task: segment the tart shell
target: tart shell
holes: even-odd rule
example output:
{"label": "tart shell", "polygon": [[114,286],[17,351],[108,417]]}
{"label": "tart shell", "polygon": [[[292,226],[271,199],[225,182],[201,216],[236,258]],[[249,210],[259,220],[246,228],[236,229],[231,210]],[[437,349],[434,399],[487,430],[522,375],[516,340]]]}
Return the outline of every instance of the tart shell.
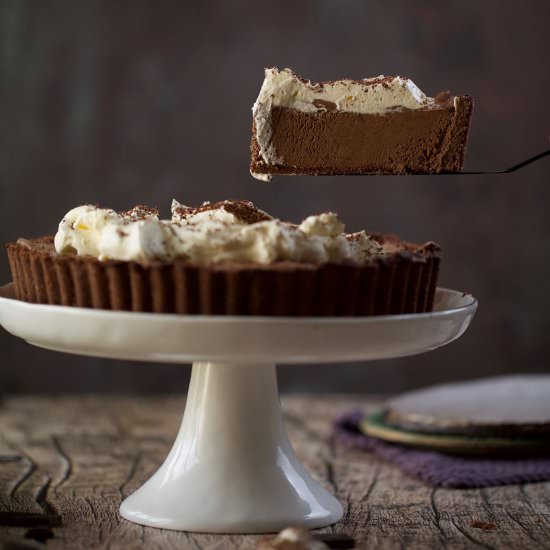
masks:
{"label": "tart shell", "polygon": [[93,257],[56,254],[51,236],[31,240],[21,239],[6,246],[17,299],[33,303],[128,311],[188,314],[280,316],[360,316],[425,312],[432,311],[439,269],[439,248],[433,243],[418,245],[403,242],[391,235],[373,235],[386,249],[386,255],[373,258],[368,264],[310,264],[295,262],[280,262],[269,264],[196,264],[184,261],[140,263],[131,261],[100,261]]}

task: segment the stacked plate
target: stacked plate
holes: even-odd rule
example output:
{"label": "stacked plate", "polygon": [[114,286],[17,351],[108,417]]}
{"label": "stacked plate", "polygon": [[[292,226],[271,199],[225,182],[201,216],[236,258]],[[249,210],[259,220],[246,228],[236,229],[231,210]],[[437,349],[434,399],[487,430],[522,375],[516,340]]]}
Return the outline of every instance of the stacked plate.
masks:
{"label": "stacked plate", "polygon": [[491,378],[461,383],[440,385],[407,393],[389,401],[383,409],[370,414],[361,422],[361,429],[365,434],[390,442],[456,454],[501,456],[506,455],[524,456],[538,454],[550,454],[550,375],[523,375]]}

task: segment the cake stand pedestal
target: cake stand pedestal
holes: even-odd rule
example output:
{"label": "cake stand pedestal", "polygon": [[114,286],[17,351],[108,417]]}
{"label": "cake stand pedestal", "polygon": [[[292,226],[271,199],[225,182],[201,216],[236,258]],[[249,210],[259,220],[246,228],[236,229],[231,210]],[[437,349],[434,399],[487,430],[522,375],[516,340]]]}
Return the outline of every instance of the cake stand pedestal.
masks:
{"label": "cake stand pedestal", "polygon": [[14,299],[12,285],[0,288],[0,322],[5,329],[35,345],[58,351],[105,357],[162,362],[193,362],[192,376],[183,420],[174,445],[158,471],[135,492],[123,501],[120,511],[124,518],[140,524],[171,529],[217,533],[255,533],[274,532],[290,525],[318,528],[338,521],[342,516],[342,508],[338,501],[308,474],[294,452],[285,429],[279,403],[275,364],[369,360],[410,355],[434,349],[459,337],[466,330],[478,305],[473,296],[438,288],[434,313],[354,318],[287,318],[171,315],[108,311],[25,303]]}

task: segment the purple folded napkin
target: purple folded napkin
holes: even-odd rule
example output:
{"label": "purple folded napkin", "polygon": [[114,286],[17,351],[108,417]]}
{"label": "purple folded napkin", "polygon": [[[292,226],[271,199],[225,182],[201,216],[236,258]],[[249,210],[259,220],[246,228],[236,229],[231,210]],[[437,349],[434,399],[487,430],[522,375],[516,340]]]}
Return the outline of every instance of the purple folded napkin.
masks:
{"label": "purple folded napkin", "polygon": [[403,471],[421,479],[432,486],[460,488],[476,488],[500,485],[533,482],[550,480],[550,458],[509,458],[503,459],[453,456],[434,451],[421,450],[397,444],[388,443],[362,433],[358,427],[365,414],[360,411],[352,411],[343,415],[334,422],[334,433],[336,441],[344,446],[373,452],[378,457],[399,466]]}

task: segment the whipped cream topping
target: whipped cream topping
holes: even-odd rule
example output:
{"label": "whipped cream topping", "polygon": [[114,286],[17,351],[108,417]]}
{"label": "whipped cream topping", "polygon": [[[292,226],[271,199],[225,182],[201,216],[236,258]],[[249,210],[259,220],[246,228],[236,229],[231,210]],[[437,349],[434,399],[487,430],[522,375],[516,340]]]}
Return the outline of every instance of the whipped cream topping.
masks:
{"label": "whipped cream topping", "polygon": [[[278,156],[271,143],[272,130],[271,119],[271,111],[273,107],[286,107],[309,113],[334,110],[367,114],[383,114],[388,111],[398,109],[420,109],[434,104],[436,100],[427,96],[408,78],[397,76],[386,77],[382,76],[360,80],[347,79],[333,82],[316,84],[300,78],[289,69],[265,69],[265,78],[258,97],[252,109],[257,141],[263,161],[267,164],[281,164],[282,160]],[[254,177],[266,181],[270,180],[270,175],[251,173]]]}
{"label": "whipped cream topping", "polygon": [[206,203],[196,208],[185,206],[174,200],[172,204],[172,216],[170,220],[162,220],[155,209],[140,207],[120,213],[90,205],[80,206],[69,211],[60,222],[54,241],[56,251],[60,254],[72,254],[92,256],[102,261],[111,260],[146,262],[180,259],[202,263],[244,262],[266,264],[281,261],[316,263],[353,261],[364,264],[373,256],[383,254],[380,244],[363,231],[351,234],[344,234],[344,226],[335,213],[325,213],[308,217],[299,225],[283,222],[258,209],[249,201],[224,201],[212,204]]}

